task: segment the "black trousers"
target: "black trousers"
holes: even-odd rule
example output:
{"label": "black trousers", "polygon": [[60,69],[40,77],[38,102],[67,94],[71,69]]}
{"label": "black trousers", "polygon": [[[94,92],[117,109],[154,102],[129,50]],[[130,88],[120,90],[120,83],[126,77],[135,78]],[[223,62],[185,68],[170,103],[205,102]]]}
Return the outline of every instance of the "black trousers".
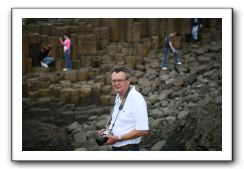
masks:
{"label": "black trousers", "polygon": [[124,146],[118,147],[112,147],[112,151],[140,151],[140,147],[139,144],[129,144]]}

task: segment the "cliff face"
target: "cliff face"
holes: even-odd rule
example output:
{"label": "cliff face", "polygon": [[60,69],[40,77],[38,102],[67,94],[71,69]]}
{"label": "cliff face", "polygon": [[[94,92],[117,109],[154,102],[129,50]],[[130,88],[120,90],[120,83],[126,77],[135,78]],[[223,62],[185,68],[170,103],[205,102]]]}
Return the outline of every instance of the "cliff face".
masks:
{"label": "cliff face", "polygon": [[[23,92],[22,104],[23,126],[23,150],[110,150],[110,146],[98,147],[95,142],[96,131],[104,126],[109,115],[115,96],[111,91],[110,70],[117,64],[123,64],[128,66],[134,74],[132,83],[144,96],[148,106],[150,129],[151,135],[142,139],[142,150],[171,151],[201,151],[222,150],[222,51],[221,30],[214,23],[215,19],[205,19],[206,26],[202,31],[202,37],[201,42],[193,44],[186,39],[189,32],[189,23],[187,19],[151,19],[130,19],[126,20],[106,19],[97,19],[89,20],[79,19],[75,22],[71,20],[52,19],[44,22],[40,19],[36,21],[27,20],[23,28],[23,82],[22,86]],[[162,33],[175,27],[182,34],[176,38],[175,43],[180,55],[183,65],[174,65],[174,57],[170,54],[169,61],[169,69],[165,71],[160,70],[159,66],[162,59]],[[73,43],[72,50],[72,62],[75,68],[71,71],[65,72],[60,71],[63,67],[64,61],[58,43],[58,35],[67,30],[72,34],[71,39]],[[55,46],[56,58],[55,65],[47,69],[41,68],[37,63],[38,56],[34,52],[42,42],[51,43]]]}
{"label": "cliff face", "polygon": [[165,151],[222,151],[222,141],[221,136],[222,138],[221,108],[219,111],[219,107],[214,104],[208,104],[206,105],[197,107],[193,109],[194,112],[189,113],[185,120],[180,120],[173,131],[169,136],[166,143],[162,147],[160,150]]}

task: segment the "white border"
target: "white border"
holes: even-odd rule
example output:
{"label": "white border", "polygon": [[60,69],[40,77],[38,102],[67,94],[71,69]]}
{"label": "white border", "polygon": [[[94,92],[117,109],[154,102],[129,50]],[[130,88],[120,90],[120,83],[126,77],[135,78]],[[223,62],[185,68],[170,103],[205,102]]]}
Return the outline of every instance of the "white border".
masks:
{"label": "white border", "polygon": [[[20,9],[12,9],[12,160],[21,161],[103,161],[177,161],[228,161],[232,160],[232,9],[228,8],[222,9],[160,9],[156,8],[152,9],[124,9],[120,8],[114,9],[91,9],[87,8],[83,9]],[[148,151],[132,152],[88,151],[22,151],[22,18],[194,18],[192,17],[203,18],[222,18],[222,100],[222,151]]]}

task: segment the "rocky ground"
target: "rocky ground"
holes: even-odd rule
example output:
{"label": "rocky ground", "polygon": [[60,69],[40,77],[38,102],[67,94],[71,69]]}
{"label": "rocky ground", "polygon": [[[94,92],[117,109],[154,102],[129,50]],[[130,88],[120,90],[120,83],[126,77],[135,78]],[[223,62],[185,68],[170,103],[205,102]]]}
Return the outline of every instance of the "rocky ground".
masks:
{"label": "rocky ground", "polygon": [[38,67],[33,69],[33,72],[29,73],[23,75],[23,111],[23,150],[38,150],[36,151],[49,150],[81,151],[90,150],[110,150],[111,146],[97,146],[95,141],[96,137],[96,131],[104,126],[110,113],[115,95],[111,93],[110,76],[110,69],[117,64],[124,64],[129,66],[134,74],[133,83],[136,87],[143,95],[147,103],[148,109],[150,129],[150,135],[142,139],[142,150],[149,151],[217,151],[222,151],[222,41],[214,41],[209,44],[188,44],[184,49],[179,49],[182,65],[173,65],[174,57],[170,55],[169,64],[169,68],[166,72],[159,68],[162,56],[161,49],[157,50],[153,49],[149,51],[145,57],[139,59],[129,55],[130,49],[126,43],[115,43],[108,46],[105,53],[100,56],[94,56],[89,60],[93,66],[85,67],[68,72],[57,71],[53,68],[45,69]]}

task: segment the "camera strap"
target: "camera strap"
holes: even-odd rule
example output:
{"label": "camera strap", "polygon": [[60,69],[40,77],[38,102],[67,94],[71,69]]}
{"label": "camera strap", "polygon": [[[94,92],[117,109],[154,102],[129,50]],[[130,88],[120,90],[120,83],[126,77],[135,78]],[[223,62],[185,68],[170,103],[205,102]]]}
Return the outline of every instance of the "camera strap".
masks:
{"label": "camera strap", "polygon": [[[131,87],[129,86],[122,101],[121,102],[119,108],[119,110],[115,118],[114,123],[110,126],[112,127],[108,129],[111,131],[112,131],[113,128],[118,117],[119,113],[123,108],[127,97],[131,89]],[[106,129],[108,126],[110,121],[111,123],[112,121],[112,117],[113,111],[111,111],[110,117],[108,121],[107,120]]]}

